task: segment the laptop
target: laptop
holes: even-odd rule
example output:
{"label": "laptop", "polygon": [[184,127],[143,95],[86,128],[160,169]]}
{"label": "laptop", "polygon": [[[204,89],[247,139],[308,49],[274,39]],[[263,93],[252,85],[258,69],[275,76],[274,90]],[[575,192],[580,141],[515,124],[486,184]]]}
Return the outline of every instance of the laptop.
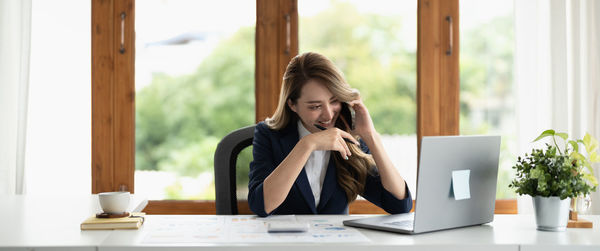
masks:
{"label": "laptop", "polygon": [[500,147],[501,140],[499,136],[434,136],[422,138],[419,165],[417,177],[417,188],[415,208],[414,213],[401,214],[371,217],[343,221],[343,225],[387,231],[406,234],[415,234],[482,224],[493,222]]}

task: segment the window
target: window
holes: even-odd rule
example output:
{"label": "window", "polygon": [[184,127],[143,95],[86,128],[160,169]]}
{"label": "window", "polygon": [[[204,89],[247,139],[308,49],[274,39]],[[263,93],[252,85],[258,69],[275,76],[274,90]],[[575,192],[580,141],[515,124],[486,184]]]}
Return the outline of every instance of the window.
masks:
{"label": "window", "polygon": [[[254,123],[254,75],[255,2],[230,0],[226,1],[137,1],[135,26],[136,34],[136,87],[136,126],[135,181],[136,193],[145,195],[150,199],[215,200],[213,162],[215,149],[222,137],[234,130]],[[239,170],[238,174],[240,197],[244,198],[248,180],[248,166],[251,156],[251,146],[242,152],[238,160]]]}
{"label": "window", "polygon": [[507,187],[515,173],[511,168],[516,159],[516,121],[515,111],[516,95],[514,85],[513,67],[514,57],[514,21],[513,2],[495,1],[488,0],[484,1],[461,0],[460,8],[461,20],[461,28],[460,42],[461,46],[460,61],[460,134],[484,134],[501,135],[502,140],[497,189],[497,199],[515,198],[516,196],[513,190]]}
{"label": "window", "polygon": [[[140,193],[140,187],[134,183],[134,155],[138,147],[132,135],[137,135],[134,116],[138,116],[134,109],[134,80],[135,50],[127,49],[121,53],[117,44],[123,40],[126,48],[134,48],[134,18],[124,18],[120,27],[113,22],[125,13],[125,17],[140,15],[134,0],[117,1],[92,1],[92,26],[97,31],[92,33],[92,187],[93,193],[122,189]],[[458,0],[417,0],[419,22],[417,22],[419,50],[417,54],[417,101],[417,136],[458,134],[458,54],[446,55],[439,45],[440,39],[458,44],[458,36],[449,36],[449,27],[431,24],[435,22],[442,23],[445,16],[458,17]],[[255,62],[255,118],[260,121],[271,114],[276,106],[283,72],[290,59],[298,53],[298,9],[296,0],[271,1],[256,0]],[[214,202],[192,201],[159,201],[153,200],[145,210],[149,213],[171,214],[176,213],[214,213]],[[374,206],[363,203],[355,203],[350,206],[350,213],[373,213],[377,211]],[[230,9],[215,9],[221,18],[229,14],[244,15],[231,10],[231,5],[244,12],[250,8],[229,4]],[[407,62],[393,56],[386,59],[376,58],[385,66],[380,69],[387,69],[390,63]],[[161,70],[161,74],[154,74],[162,81],[172,81],[178,77],[167,74]],[[217,75],[218,80],[231,80],[240,74]],[[196,77],[188,74],[187,83],[206,78],[206,74]],[[191,88],[177,102],[184,103],[193,93]],[[180,150],[188,139],[171,141]],[[180,38],[172,36],[150,42],[162,43]],[[183,110],[167,110],[177,115],[191,109],[185,106]],[[241,202],[240,213],[251,213],[246,206]],[[176,92],[169,88],[162,88],[153,92]],[[170,124],[159,120],[157,124],[147,123],[152,126]],[[183,191],[183,186],[175,184],[174,191]],[[147,109],[148,113],[165,112],[158,109]],[[168,195],[161,188],[158,194],[164,198]],[[458,33],[458,27],[455,23],[450,26]],[[404,79],[393,83],[406,83],[411,81]],[[184,194],[190,198],[200,198],[193,194]],[[402,51],[411,47],[393,47]],[[160,164],[144,166],[156,169]],[[170,9],[165,8],[160,10],[161,15]],[[157,23],[155,28],[160,29],[163,23]],[[210,66],[220,65],[218,60]],[[361,9],[370,6],[359,4]],[[160,19],[169,24],[170,19]],[[143,87],[139,92],[143,92],[148,87]],[[216,121],[207,121],[209,126]],[[364,97],[370,95],[363,90]],[[160,99],[150,105],[164,101]],[[237,65],[238,60],[229,62]],[[200,66],[199,71],[207,70]],[[210,91],[225,87],[219,86]],[[240,165],[248,166],[239,160]],[[408,64],[403,70],[411,68]],[[144,132],[151,135],[152,130]],[[236,50],[240,48],[234,47],[229,50]],[[390,15],[387,11],[381,15]],[[204,95],[208,100],[212,96]],[[230,130],[246,125],[242,124]],[[209,20],[213,25],[216,20]],[[377,123],[386,124],[383,120]]]}

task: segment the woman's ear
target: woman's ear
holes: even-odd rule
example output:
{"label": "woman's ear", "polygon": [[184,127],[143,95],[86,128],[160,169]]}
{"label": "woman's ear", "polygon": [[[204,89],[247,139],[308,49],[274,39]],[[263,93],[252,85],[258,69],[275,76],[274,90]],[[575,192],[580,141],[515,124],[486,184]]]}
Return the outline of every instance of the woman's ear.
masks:
{"label": "woman's ear", "polygon": [[289,98],[287,101],[288,108],[289,107],[292,111],[297,113],[296,106]]}

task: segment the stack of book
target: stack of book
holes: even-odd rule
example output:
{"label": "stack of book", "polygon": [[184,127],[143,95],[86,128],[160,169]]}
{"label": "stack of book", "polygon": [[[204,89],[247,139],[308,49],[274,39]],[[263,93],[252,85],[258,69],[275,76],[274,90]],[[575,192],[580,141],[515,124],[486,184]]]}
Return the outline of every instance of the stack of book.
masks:
{"label": "stack of book", "polygon": [[80,226],[81,230],[98,230],[121,229],[137,229],[143,224],[144,220],[145,213],[141,212],[133,212],[130,216],[126,217],[114,218],[97,218],[96,215],[90,217],[83,221]]}

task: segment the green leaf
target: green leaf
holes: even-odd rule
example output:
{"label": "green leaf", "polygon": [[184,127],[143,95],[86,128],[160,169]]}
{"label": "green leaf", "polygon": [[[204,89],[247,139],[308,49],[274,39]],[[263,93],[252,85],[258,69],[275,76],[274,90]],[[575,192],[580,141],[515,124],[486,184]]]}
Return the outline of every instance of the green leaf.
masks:
{"label": "green leaf", "polygon": [[587,147],[590,143],[591,139],[591,135],[588,133],[586,133],[585,137],[584,135],[583,141],[582,141],[585,146]]}
{"label": "green leaf", "polygon": [[595,178],[592,174],[586,173],[583,176],[583,178],[589,181],[594,187],[598,185],[598,180],[597,182],[596,176]]}
{"label": "green leaf", "polygon": [[573,151],[575,152],[579,152],[578,149],[578,144],[577,142],[573,140],[569,140],[568,143],[573,147]]}
{"label": "green leaf", "polygon": [[598,146],[599,144],[598,140],[593,137],[590,136],[591,140],[590,138],[591,145],[590,143],[590,152],[596,152],[598,150]]}
{"label": "green leaf", "polygon": [[583,143],[589,155],[590,154],[593,152],[596,152],[598,148],[598,141],[588,133],[587,132],[583,139]]}
{"label": "green leaf", "polygon": [[550,129],[548,130],[547,130],[543,132],[534,140],[531,142],[535,142],[541,139],[546,137],[555,135],[555,131],[551,129]]}
{"label": "green leaf", "polygon": [[600,155],[597,154],[597,152],[592,152],[590,155],[590,162],[595,163],[600,162]]}
{"label": "green leaf", "polygon": [[531,170],[531,177],[535,179],[539,179],[543,177],[544,172],[540,167],[536,167],[536,168]]}
{"label": "green leaf", "polygon": [[584,156],[578,152],[574,152],[576,151],[573,152],[569,155],[573,158],[575,158],[575,159],[584,161],[585,160],[585,156]]}
{"label": "green leaf", "polygon": [[555,133],[555,135],[560,137],[564,139],[562,140],[567,140],[568,136],[568,134],[566,133]]}

